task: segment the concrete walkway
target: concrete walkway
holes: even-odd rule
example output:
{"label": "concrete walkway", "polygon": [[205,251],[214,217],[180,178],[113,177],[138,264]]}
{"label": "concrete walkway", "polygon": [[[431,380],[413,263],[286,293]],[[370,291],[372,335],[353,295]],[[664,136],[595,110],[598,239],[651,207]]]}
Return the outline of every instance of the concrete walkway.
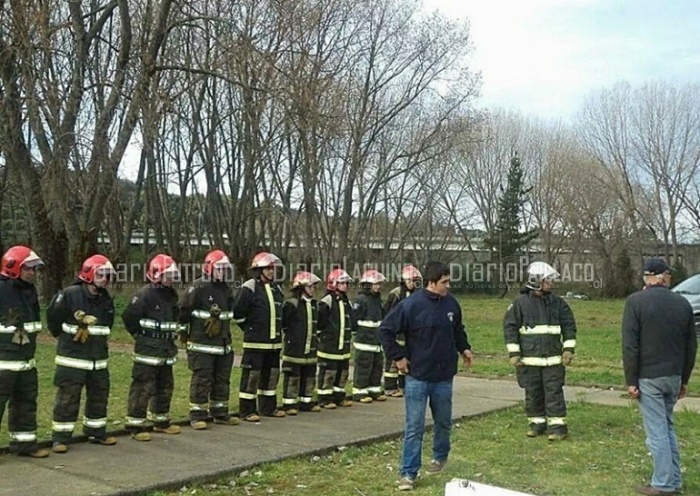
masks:
{"label": "concrete walkway", "polygon": [[[294,418],[264,419],[258,424],[245,423],[234,427],[212,425],[209,430],[196,432],[186,426],[178,436],[154,434],[151,442],[141,444],[123,435],[115,447],[104,447],[82,443],[72,444],[67,455],[52,454],[48,459],[37,460],[6,455],[0,457],[0,495],[16,496],[49,494],[57,496],[130,495],[161,489],[175,489],[197,482],[211,481],[262,463],[328,451],[340,446],[366,443],[402,435],[404,415],[403,400],[391,399],[385,402],[315,413],[304,413]],[[481,415],[518,404],[522,401],[523,391],[512,381],[459,377],[455,379],[454,418],[459,419]],[[566,387],[568,401],[582,401],[621,406],[630,405],[630,400],[621,397],[622,392],[591,388]],[[700,412],[700,398],[688,398],[679,402],[678,408]]]}

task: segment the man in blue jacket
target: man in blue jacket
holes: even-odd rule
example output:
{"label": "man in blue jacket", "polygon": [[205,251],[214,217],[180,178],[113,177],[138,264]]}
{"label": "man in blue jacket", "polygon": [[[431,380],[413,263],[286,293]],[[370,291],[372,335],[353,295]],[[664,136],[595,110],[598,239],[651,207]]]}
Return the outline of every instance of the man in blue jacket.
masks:
{"label": "man in blue jacket", "polygon": [[[440,262],[431,262],[426,265],[424,289],[419,290],[411,297],[400,302],[383,320],[380,329],[381,340],[387,357],[395,361],[398,369],[406,375],[405,391],[406,413],[406,424],[398,489],[403,491],[412,490],[421,465],[421,451],[425,420],[426,402],[430,401],[432,417],[434,422],[432,461],[426,469],[427,474],[439,474],[444,467],[450,451],[450,435],[452,423],[452,405],[453,377],[457,372],[458,356],[461,355],[465,366],[470,367],[473,362],[473,357],[462,320],[462,311],[456,299],[449,294],[450,282],[450,271],[448,266]],[[400,333],[405,335],[405,346],[398,345],[397,338]]]}

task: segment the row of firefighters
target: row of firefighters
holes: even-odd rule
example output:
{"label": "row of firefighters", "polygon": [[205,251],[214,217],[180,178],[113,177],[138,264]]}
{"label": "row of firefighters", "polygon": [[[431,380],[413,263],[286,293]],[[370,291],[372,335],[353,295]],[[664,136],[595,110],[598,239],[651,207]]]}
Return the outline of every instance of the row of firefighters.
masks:
{"label": "row of firefighters", "polygon": [[[402,396],[402,378],[393,362],[384,359],[378,333],[381,320],[391,308],[414,291],[422,277],[417,267],[404,266],[399,284],[383,303],[379,290],[386,277],[374,269],[362,273],[359,293],[351,306],[347,293],[352,277],[343,269],[335,269],[326,276],[326,293],[318,302],[313,295],[321,280],[313,273],[301,271],[292,280],[291,297],[286,300],[274,277],[280,260],[272,253],[257,253],[250,267],[255,275],[234,293],[231,288],[232,265],[224,252],[215,249],[205,257],[202,276],[191,284],[181,299],[172,285],[181,278],[175,260],[162,253],[150,260],[146,274],[150,283],[134,293],[122,315],[124,326],[135,340],[126,426],[134,440],[149,441],[152,433],[178,434],[181,427],[171,423],[170,410],[174,384],[173,369],[178,353],[178,340],[186,348],[190,377],[190,425],[195,429],[206,429],[209,421],[227,425],[260,421],[261,416],[277,417],[351,406],[354,401],[369,403]],[[115,318],[115,306],[107,288],[116,271],[104,255],[94,255],[85,260],[75,282],[55,295],[46,310],[47,329],[57,340],[54,382],[56,389],[52,428],[52,450],[64,454],[78,420],[82,390],[86,391],[83,430],[93,444],[114,445],[117,439],[107,435],[107,408],[110,388],[108,340]],[[37,333],[42,327],[38,298],[34,284],[35,270],[44,264],[36,253],[26,246],[15,246],[3,255],[0,273],[0,421],[9,402],[9,429],[11,449],[21,455],[48,457],[49,450],[38,447],[36,415],[38,387],[35,354]],[[229,409],[230,379],[234,359],[231,326],[233,320],[243,331],[238,417],[232,416]],[[352,398],[346,396],[352,345],[354,349],[354,370]],[[283,377],[282,407],[277,407],[277,389],[280,373]]]}

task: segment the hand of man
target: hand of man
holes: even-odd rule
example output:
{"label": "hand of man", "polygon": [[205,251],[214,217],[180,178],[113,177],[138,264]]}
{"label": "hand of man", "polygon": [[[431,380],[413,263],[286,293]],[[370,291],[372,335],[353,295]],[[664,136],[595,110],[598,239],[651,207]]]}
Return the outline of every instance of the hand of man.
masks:
{"label": "hand of man", "polygon": [[400,360],[396,361],[396,365],[398,370],[402,373],[406,375],[410,374],[409,373],[409,367],[410,363],[408,359],[407,358],[403,358]]}
{"label": "hand of man", "polygon": [[639,399],[640,395],[640,392],[637,386],[628,386],[628,395],[633,399]]}
{"label": "hand of man", "polygon": [[685,398],[687,395],[688,391],[688,387],[686,384],[682,384],[679,393],[678,398],[681,399]]}
{"label": "hand of man", "polygon": [[570,351],[564,351],[562,355],[562,359],[563,365],[568,367],[571,363],[573,358],[573,353]]}
{"label": "hand of man", "polygon": [[462,354],[463,363],[466,368],[470,368],[473,365],[474,359],[473,353],[469,350],[464,350]]}
{"label": "hand of man", "polygon": [[521,357],[520,355],[517,355],[510,357],[510,362],[513,366],[517,367],[521,367],[525,364],[522,363]]}

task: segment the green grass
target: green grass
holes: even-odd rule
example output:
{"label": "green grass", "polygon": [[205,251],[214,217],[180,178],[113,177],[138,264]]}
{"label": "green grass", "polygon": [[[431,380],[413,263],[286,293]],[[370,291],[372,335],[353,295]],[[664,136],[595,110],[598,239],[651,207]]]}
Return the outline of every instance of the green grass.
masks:
{"label": "green grass", "polygon": [[[525,420],[520,408],[505,410],[480,418],[458,422],[453,432],[450,459],[444,473],[438,476],[419,477],[414,495],[443,495],[445,483],[456,477],[545,496],[595,495],[618,496],[632,496],[635,486],[647,483],[651,470],[651,463],[645,447],[640,415],[636,407],[606,407],[572,402],[569,413],[570,438],[566,442],[550,443],[545,438],[529,439],[524,436]],[[152,496],[195,494],[199,496],[249,496],[275,494],[306,496],[395,495],[401,440],[392,440],[358,448],[353,447],[316,458],[293,459],[273,464],[265,464],[241,474],[234,474],[217,482],[181,491],[152,493]],[[700,460],[700,426],[694,413],[681,412],[676,418],[684,469],[684,493],[689,495],[700,494],[700,474],[695,468]],[[428,433],[424,440],[423,463],[429,462],[431,437]]]}

